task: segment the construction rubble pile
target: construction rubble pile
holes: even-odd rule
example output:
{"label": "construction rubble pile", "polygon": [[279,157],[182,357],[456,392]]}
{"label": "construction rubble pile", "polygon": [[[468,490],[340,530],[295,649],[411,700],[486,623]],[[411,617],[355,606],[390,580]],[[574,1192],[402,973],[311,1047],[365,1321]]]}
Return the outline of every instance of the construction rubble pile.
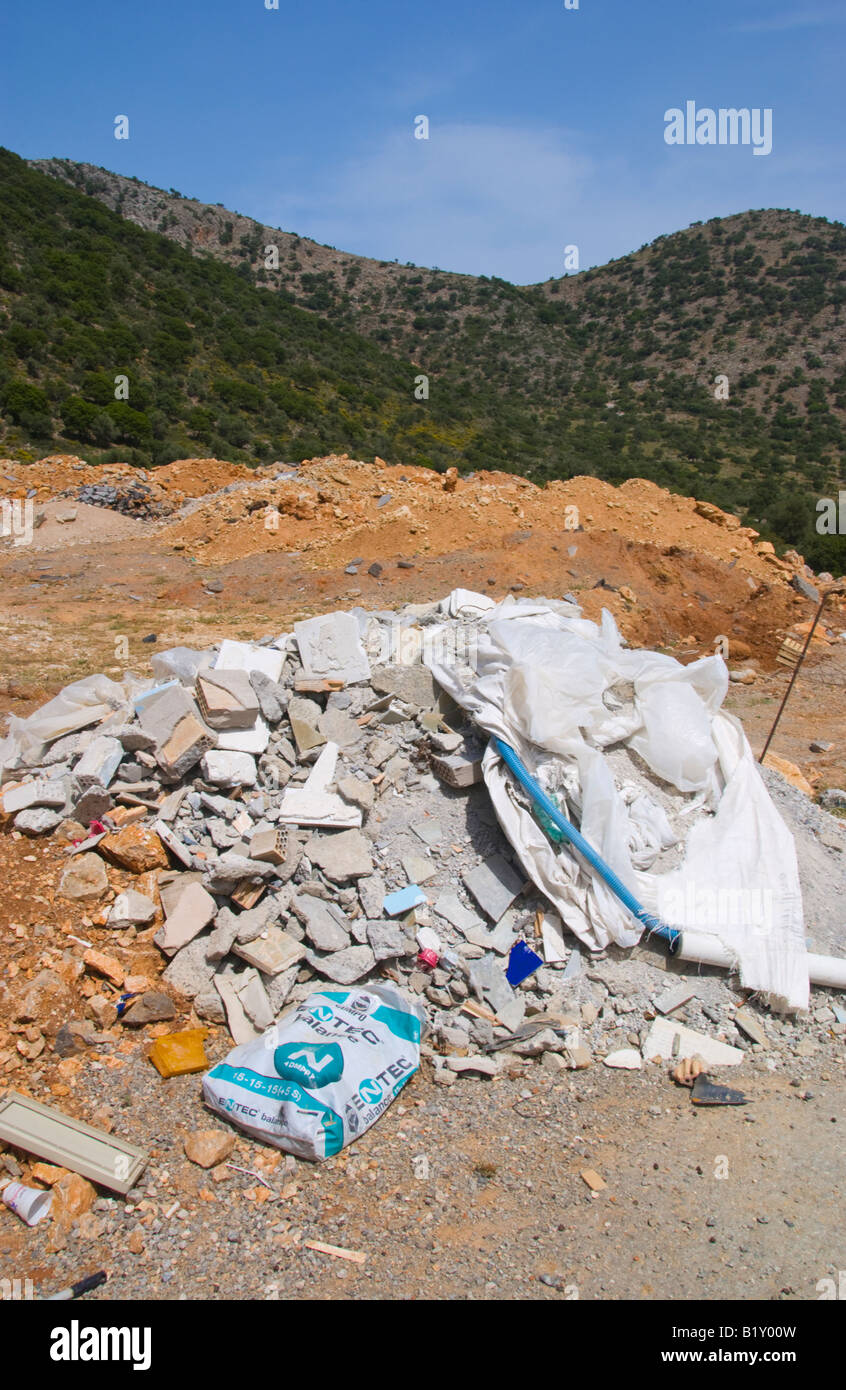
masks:
{"label": "construction rubble pile", "polygon": [[130,484],[121,488],[105,483],[84,485],[76,493],[76,501],[106,508],[140,519],[152,519],[165,515],[168,509],[161,503],[153,501],[153,490],[146,482],[133,480]]}
{"label": "construction rubble pile", "polygon": [[[438,1084],[450,1087],[462,1072],[493,1076],[506,1065],[536,1057],[549,1070],[587,1067],[596,1059],[624,1069],[694,1054],[715,1065],[738,1063],[749,1049],[811,1054],[844,1035],[846,1014],[822,995],[791,1002],[794,981],[756,982],[759,993],[788,1000],[780,1015],[749,1008],[736,975],[666,974],[666,952],[650,940],[631,952],[642,930],[547,832],[495,758],[479,690],[495,701],[493,666],[483,660],[472,719],[456,671],[473,669],[474,648],[513,620],[566,624],[566,641],[605,642],[598,685],[612,694],[599,704],[608,754],[555,737],[557,752],[575,757],[583,783],[546,781],[600,842],[604,835],[590,796],[611,794],[598,780],[602,761],[631,815],[629,843],[643,893],[650,864],[678,874],[683,844],[718,824],[710,772],[699,774],[697,741],[685,734],[681,773],[670,765],[647,777],[643,760],[615,761],[629,736],[651,757],[640,722],[669,728],[680,709],[688,713],[722,667],[719,656],[686,668],[653,653],[624,652],[611,629],[584,622],[573,605],[509,599],[503,604],[458,590],[440,603],[409,605],[397,613],[336,612],[295,623],[293,632],[251,643],[227,640],[207,652],[175,647],[152,656],[153,678],[88,676],[25,720],[14,719],[0,751],[7,830],[69,842],[57,895],[85,915],[65,949],[98,984],[86,1007],[100,1035],[165,1023],[192,1008],[191,1025],[225,1025],[235,1045],[248,1044],[317,990],[389,983],[421,1007],[428,1021],[422,1049]],[[515,689],[517,664],[504,684],[513,707],[531,713],[522,752],[546,742],[543,677]],[[608,672],[614,660],[668,662],[632,718],[634,684]],[[133,989],[132,950],[153,940],[163,967],[155,988]],[[799,907],[799,945],[788,940],[790,924],[777,923],[801,979],[804,944]],[[131,875],[135,887],[112,888],[109,869]],[[672,685],[674,706],[661,704],[677,668],[686,678]]]}

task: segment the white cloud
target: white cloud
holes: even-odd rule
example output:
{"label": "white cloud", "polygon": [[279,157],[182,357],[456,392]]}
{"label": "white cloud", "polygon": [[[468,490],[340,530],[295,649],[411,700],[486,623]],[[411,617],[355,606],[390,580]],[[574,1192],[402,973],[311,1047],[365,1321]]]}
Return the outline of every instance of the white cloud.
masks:
{"label": "white cloud", "polygon": [[[407,136],[391,136],[371,152],[342,162],[335,171],[321,169],[319,182],[302,169],[296,177],[296,192],[268,199],[266,186],[240,199],[252,215],[347,252],[477,274],[496,275],[522,285],[564,273],[565,246],[578,245],[581,269],[624,255],[661,234],[679,230],[692,222],[754,208],[788,206],[831,217],[843,216],[842,199],[832,199],[831,190],[842,182],[842,157],[822,146],[804,152],[794,148],[755,160],[747,147],[669,148],[663,142],[663,106],[646,138],[655,146],[599,158],[594,155],[591,138],[575,131],[468,124],[432,125],[429,141],[414,140],[410,122]],[[292,174],[280,175],[273,183],[291,186]]]}
{"label": "white cloud", "polygon": [[827,7],[820,9],[799,9],[765,17],[758,20],[752,20],[731,26],[733,32],[761,33],[772,32],[786,32],[801,28],[814,27],[843,21],[844,15],[843,10]]}

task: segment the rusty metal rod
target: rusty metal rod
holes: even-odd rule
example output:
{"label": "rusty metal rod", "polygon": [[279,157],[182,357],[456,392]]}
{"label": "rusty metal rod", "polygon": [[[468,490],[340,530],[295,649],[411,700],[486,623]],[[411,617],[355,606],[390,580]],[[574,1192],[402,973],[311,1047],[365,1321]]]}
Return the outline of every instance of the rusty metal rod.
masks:
{"label": "rusty metal rod", "polygon": [[832,590],[828,590],[822,594],[818,607],[801,653],[798,659],[762,752],[758,760],[762,765],[778,725],[806,654],[826,602]]}

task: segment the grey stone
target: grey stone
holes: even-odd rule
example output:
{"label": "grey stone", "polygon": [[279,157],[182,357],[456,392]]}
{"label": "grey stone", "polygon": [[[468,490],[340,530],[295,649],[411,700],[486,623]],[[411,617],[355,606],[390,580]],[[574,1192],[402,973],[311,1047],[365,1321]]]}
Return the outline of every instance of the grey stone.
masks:
{"label": "grey stone", "polygon": [[29,837],[37,837],[51,833],[61,823],[63,816],[58,812],[45,808],[33,808],[20,811],[14,819],[14,827]]}
{"label": "grey stone", "polygon": [[100,897],[109,885],[104,861],[96,853],[86,852],[73,859],[64,871],[59,886],[58,892],[61,897],[73,900],[81,900]]}
{"label": "grey stone", "polygon": [[498,922],[522,889],[522,881],[502,855],[494,854],[474,869],[463,875],[463,882],[476,900],[480,907],[494,922]]}
{"label": "grey stone", "polygon": [[219,910],[215,919],[214,928],[207,939],[207,959],[211,962],[217,962],[224,959],[229,953],[238,935],[240,919],[230,908],[224,906]]}
{"label": "grey stone", "polygon": [[161,977],[164,982],[183,995],[192,998],[203,991],[213,978],[216,967],[214,963],[207,960],[206,953],[210,933],[206,931],[201,933],[175,955]]}
{"label": "grey stone", "polygon": [[265,862],[253,860],[234,852],[229,852],[222,855],[206,869],[204,879],[206,887],[212,892],[227,895],[231,894],[244,879],[264,880],[274,875],[274,866]]}
{"label": "grey stone", "polygon": [[122,1022],[131,1027],[141,1027],[153,1023],[170,1020],[176,1016],[177,1011],[170,997],[159,991],[147,991],[131,1003],[122,1017]]}
{"label": "grey stone", "polygon": [[296,915],[303,924],[307,937],[317,949],[328,952],[341,951],[349,945],[349,920],[335,904],[309,895],[301,895],[293,900],[292,907]]}
{"label": "grey stone", "polygon": [[285,688],[260,671],[251,671],[249,677],[258,700],[262,715],[268,724],[275,725],[281,720],[288,698]]}
{"label": "grey stone", "polygon": [[371,875],[373,870],[369,842],[360,830],[351,829],[337,833],[318,835],[312,835],[305,847],[305,856],[320,868],[328,878],[337,883]]}
{"label": "grey stone", "polygon": [[194,1011],[198,1017],[206,1021],[217,1024],[226,1024],[226,1013],[220,996],[212,984],[203,989],[194,999],[193,1004]]}
{"label": "grey stone", "polygon": [[317,973],[339,984],[345,985],[353,983],[375,967],[375,957],[369,946],[357,945],[321,957],[310,951],[305,958]]}
{"label": "grey stone", "polygon": [[411,954],[415,947],[396,922],[381,920],[366,922],[367,939],[377,961],[396,958],[400,956]]}
{"label": "grey stone", "polygon": [[351,748],[362,741],[364,732],[355,720],[343,711],[330,706],[319,716],[318,727],[325,740],[337,743],[341,749]]}
{"label": "grey stone", "polygon": [[148,897],[132,889],[128,889],[117,896],[108,915],[108,927],[116,929],[123,929],[132,926],[147,925],[154,920],[156,913],[155,903]]}
{"label": "grey stone", "polygon": [[811,600],[817,605],[820,601],[820,591],[800,574],[794,574],[789,581],[790,585],[801,595]]}
{"label": "grey stone", "polygon": [[378,693],[397,697],[418,710],[429,710],[434,706],[438,698],[439,688],[428,668],[419,663],[411,665],[390,664],[374,668],[370,680],[371,687]]}
{"label": "grey stone", "polygon": [[113,799],[110,793],[100,785],[94,784],[87,787],[74,803],[74,817],[86,826],[93,820],[101,820],[112,807]]}
{"label": "grey stone", "polygon": [[382,912],[382,906],[386,893],[386,888],[384,880],[380,875],[374,874],[359,879],[357,883],[357,890],[359,899],[366,918],[378,919]]}

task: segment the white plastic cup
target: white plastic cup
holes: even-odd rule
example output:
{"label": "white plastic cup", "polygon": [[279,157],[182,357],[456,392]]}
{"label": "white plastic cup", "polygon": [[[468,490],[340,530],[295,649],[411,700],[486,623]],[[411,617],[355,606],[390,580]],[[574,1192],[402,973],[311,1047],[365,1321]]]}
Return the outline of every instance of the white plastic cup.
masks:
{"label": "white plastic cup", "polygon": [[28,1225],[33,1226],[49,1215],[52,1202],[52,1192],[28,1187],[18,1182],[12,1181],[6,1185],[2,1193],[3,1202]]}

